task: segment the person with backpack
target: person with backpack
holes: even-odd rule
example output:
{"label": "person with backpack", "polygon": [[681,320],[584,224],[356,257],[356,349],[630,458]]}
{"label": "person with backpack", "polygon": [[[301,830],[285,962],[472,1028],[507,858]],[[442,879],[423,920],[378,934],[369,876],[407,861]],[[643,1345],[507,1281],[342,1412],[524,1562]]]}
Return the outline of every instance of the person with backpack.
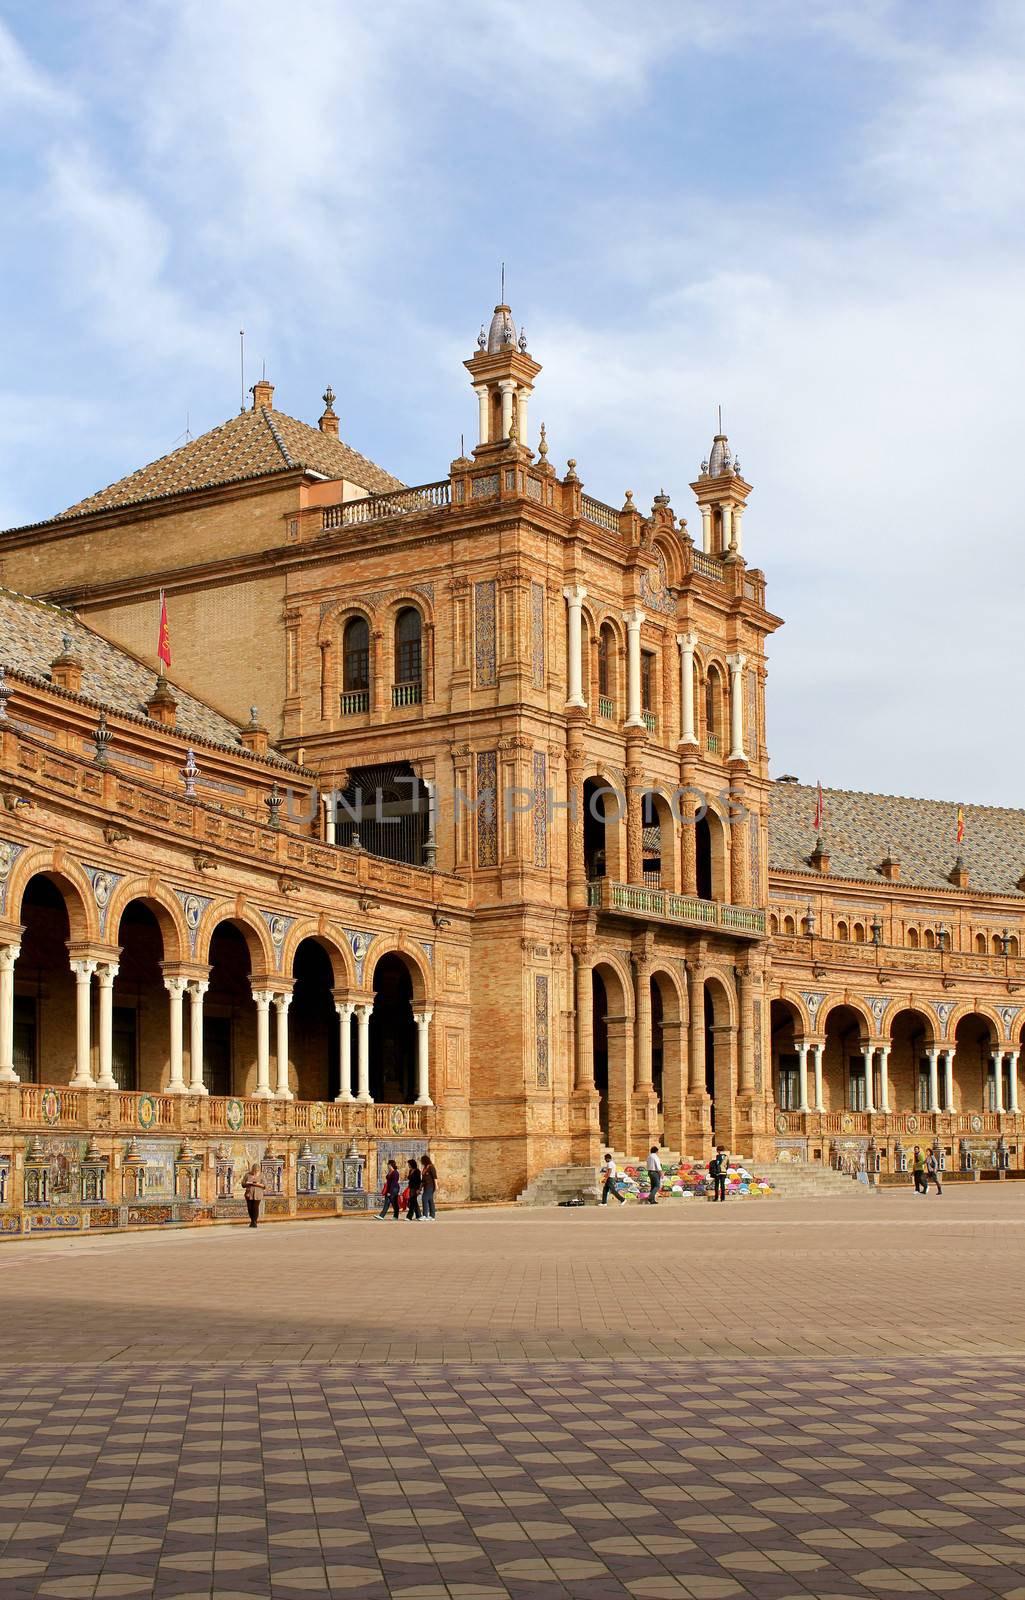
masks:
{"label": "person with backpack", "polygon": [[612,1193],[620,1204],[624,1203],[622,1195],[618,1193],[617,1182],[618,1174],[614,1158],[611,1152],[606,1152],[604,1163],[601,1172],[603,1179],[603,1186],[600,1204],[606,1207],[609,1194]]}
{"label": "person with backpack", "polygon": [[940,1181],[940,1164],[935,1149],[930,1149],[925,1159],[925,1168],[923,1176],[923,1191],[927,1196],[930,1180],[935,1183],[937,1194],[942,1195],[942,1187]]}
{"label": "person with backpack", "polygon": [[660,1158],[659,1147],[656,1145],[651,1147],[646,1163],[649,1185],[649,1194],[647,1198],[647,1204],[654,1205],[658,1203],[657,1197],[661,1187],[663,1178],[663,1171]]}
{"label": "person with backpack", "polygon": [[399,1220],[399,1206],[401,1182],[397,1164],[394,1160],[389,1160],[382,1189],[383,1203],[382,1208],[378,1215],[378,1220],[385,1220],[389,1209],[393,1212],[394,1220]]}
{"label": "person with backpack", "polygon": [[423,1216],[424,1220],[437,1221],[435,1201],[435,1196],[438,1180],[437,1170],[429,1154],[425,1153],[421,1159],[422,1175]]}
{"label": "person with backpack", "polygon": [[422,1178],[420,1168],[415,1157],[410,1159],[406,1179],[408,1198],[406,1213],[406,1219],[412,1221],[422,1220],[419,1202],[419,1196],[422,1186]]}
{"label": "person with backpack", "polygon": [[715,1149],[713,1156],[709,1163],[708,1169],[713,1181],[713,1201],[726,1201],[726,1186],[729,1158],[723,1146],[719,1145]]}

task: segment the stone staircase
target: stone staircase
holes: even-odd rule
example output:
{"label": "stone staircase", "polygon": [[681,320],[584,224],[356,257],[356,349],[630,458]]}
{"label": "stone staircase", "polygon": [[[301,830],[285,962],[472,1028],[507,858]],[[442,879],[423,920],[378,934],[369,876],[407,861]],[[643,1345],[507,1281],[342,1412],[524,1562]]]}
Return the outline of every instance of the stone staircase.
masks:
{"label": "stone staircase", "polygon": [[[775,1192],[781,1198],[810,1199],[820,1196],[860,1199],[878,1194],[879,1190],[835,1169],[817,1164],[798,1164],[745,1161],[739,1162],[759,1177],[773,1184]],[[597,1167],[567,1165],[549,1168],[537,1175],[517,1199],[519,1204],[532,1207],[560,1205],[575,1199],[586,1205],[597,1205],[600,1195],[600,1173]],[[644,1162],[613,1153],[620,1171],[627,1164],[642,1167]],[[680,1159],[675,1153],[661,1151],[663,1166],[668,1169]]]}
{"label": "stone staircase", "polygon": [[758,1176],[773,1184],[776,1194],[784,1198],[810,1199],[820,1195],[856,1199],[877,1195],[879,1191],[874,1184],[861,1182],[857,1178],[821,1164],[803,1164],[754,1162],[748,1165]]}
{"label": "stone staircase", "polygon": [[517,1198],[519,1204],[530,1206],[548,1206],[557,1205],[573,1200],[581,1200],[586,1205],[597,1205],[600,1192],[597,1168],[584,1165],[566,1165],[549,1168],[537,1175]]}

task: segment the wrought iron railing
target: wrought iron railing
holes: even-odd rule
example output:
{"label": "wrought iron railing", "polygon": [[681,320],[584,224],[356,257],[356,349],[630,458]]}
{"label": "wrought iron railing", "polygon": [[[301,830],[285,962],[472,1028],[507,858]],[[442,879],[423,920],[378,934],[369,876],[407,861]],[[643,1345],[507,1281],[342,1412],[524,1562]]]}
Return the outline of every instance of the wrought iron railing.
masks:
{"label": "wrought iron railing", "polygon": [[613,508],[585,494],[581,494],[581,514],[587,520],[607,530],[618,534],[620,526],[619,517],[619,512]]}
{"label": "wrought iron railing", "polygon": [[759,935],[764,934],[766,923],[765,912],[759,909],[732,905],[674,893],[646,884],[627,884],[604,878],[592,879],[588,885],[588,905],[594,908],[629,912],[668,921],[692,923],[721,928],[728,931]]}
{"label": "wrought iron railing", "polygon": [[367,497],[324,508],[322,515],[322,527],[325,532],[342,527],[353,526],[417,512],[421,513],[446,507],[451,503],[451,486],[448,479],[437,482]]}

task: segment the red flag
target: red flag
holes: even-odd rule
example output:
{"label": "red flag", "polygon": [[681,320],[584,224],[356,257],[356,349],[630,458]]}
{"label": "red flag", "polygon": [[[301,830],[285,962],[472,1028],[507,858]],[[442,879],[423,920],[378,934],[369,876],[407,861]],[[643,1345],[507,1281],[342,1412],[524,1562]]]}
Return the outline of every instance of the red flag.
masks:
{"label": "red flag", "polygon": [[817,784],[817,799],[814,823],[814,827],[817,834],[821,832],[823,820],[823,798],[821,782]]}
{"label": "red flag", "polygon": [[160,590],[160,613],[157,656],[169,668],[171,664],[171,651],[166,602],[164,591]]}
{"label": "red flag", "polygon": [[963,806],[958,806],[957,813],[956,840],[958,845],[962,845],[964,838],[964,810]]}

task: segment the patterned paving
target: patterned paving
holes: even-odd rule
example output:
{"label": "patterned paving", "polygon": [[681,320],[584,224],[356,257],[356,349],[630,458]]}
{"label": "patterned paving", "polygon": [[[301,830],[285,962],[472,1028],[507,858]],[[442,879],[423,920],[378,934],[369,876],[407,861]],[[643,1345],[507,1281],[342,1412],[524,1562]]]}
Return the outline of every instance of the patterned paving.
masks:
{"label": "patterned paving", "polygon": [[276,1597],[321,1594],[427,1600],[531,1600],[535,1597],[782,1597],[922,1594],[1025,1597],[1025,1398],[1022,1362],[970,1363],[699,1363],[507,1365],[396,1369],[136,1367],[128,1374],[100,1367],[10,1369],[3,1387],[0,1594],[14,1596]]}

